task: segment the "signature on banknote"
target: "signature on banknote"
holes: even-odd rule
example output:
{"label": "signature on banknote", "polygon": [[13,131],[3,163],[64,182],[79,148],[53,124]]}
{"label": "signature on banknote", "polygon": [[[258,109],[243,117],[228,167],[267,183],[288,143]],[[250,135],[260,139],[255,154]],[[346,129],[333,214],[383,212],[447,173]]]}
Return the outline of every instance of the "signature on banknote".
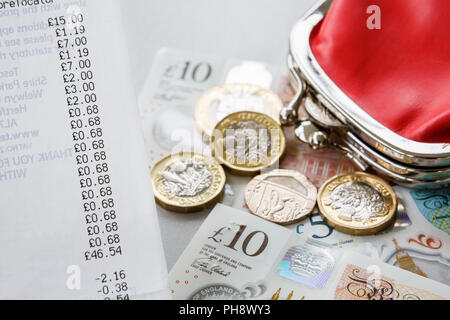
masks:
{"label": "signature on banknote", "polygon": [[221,275],[225,277],[231,274],[231,272],[227,271],[224,270],[219,264],[216,259],[210,256],[211,257],[202,258],[198,258],[193,262],[192,266],[201,268],[201,270],[206,272],[210,274],[215,273]]}

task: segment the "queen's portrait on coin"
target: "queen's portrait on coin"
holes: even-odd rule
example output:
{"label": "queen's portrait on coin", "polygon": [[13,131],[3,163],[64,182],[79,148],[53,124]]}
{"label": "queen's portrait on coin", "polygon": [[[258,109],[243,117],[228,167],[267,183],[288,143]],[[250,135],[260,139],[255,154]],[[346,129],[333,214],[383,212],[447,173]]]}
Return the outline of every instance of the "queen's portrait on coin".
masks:
{"label": "queen's portrait on coin", "polygon": [[349,182],[339,186],[332,192],[331,197],[332,207],[338,214],[339,218],[348,221],[356,220],[357,221],[364,221],[375,217],[382,211],[384,203],[383,199],[377,190],[364,183],[359,183]]}

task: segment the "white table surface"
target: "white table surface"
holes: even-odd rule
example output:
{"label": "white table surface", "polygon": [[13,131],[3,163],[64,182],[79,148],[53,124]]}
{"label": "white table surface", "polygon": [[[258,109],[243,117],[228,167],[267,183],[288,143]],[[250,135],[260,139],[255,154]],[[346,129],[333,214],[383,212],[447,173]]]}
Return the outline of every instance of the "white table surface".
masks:
{"label": "white table surface", "polygon": [[[288,48],[288,38],[291,28],[298,19],[314,4],[316,0],[149,0],[121,0],[124,27],[128,43],[134,86],[137,95],[140,93],[157,50],[161,47],[170,47],[219,56],[261,61],[277,65],[284,65]],[[186,215],[158,211],[161,230],[168,268],[172,267],[188,244],[207,214],[205,212]]]}

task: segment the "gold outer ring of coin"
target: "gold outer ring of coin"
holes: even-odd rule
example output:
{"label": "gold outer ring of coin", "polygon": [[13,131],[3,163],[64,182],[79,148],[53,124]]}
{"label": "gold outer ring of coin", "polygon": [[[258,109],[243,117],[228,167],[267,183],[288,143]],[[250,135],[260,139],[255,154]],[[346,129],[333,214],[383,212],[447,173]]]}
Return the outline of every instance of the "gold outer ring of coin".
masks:
{"label": "gold outer ring of coin", "polygon": [[287,225],[295,223],[303,219],[312,212],[316,205],[317,191],[316,187],[300,172],[292,170],[281,169],[277,169],[257,176],[249,182],[245,190],[245,199],[248,209],[254,214],[269,221],[282,225]]}
{"label": "gold outer ring of coin", "polygon": [[[159,161],[152,167],[150,172],[152,180],[155,199],[160,206],[168,210],[181,213],[187,213],[201,211],[213,205],[218,202],[223,194],[226,181],[226,177],[223,167],[213,158],[202,154],[191,152],[180,152],[180,153],[169,155]],[[189,197],[184,197],[173,195],[165,189],[162,183],[163,179],[162,174],[165,170],[178,161],[189,160],[200,159],[208,168],[212,175],[212,181],[210,186],[203,192],[197,196]]]}
{"label": "gold outer ring of coin", "polygon": [[[281,158],[285,151],[286,147],[286,140],[284,132],[279,123],[272,118],[264,114],[250,111],[241,111],[229,115],[220,121],[213,130],[213,134],[210,141],[213,157],[215,157],[219,163],[225,166],[233,173],[239,175],[253,175],[261,172],[261,170],[268,168],[275,164]],[[252,121],[263,125],[273,133],[278,133],[276,138],[271,135],[271,148],[268,156],[268,160],[263,163],[258,162],[254,164],[250,163],[236,164],[236,158],[226,157],[226,153],[224,141],[226,131],[231,125],[245,121]]]}
{"label": "gold outer ring of coin", "polygon": [[210,137],[218,121],[212,123],[209,117],[211,113],[211,104],[215,101],[228,94],[243,92],[260,97],[265,101],[270,110],[267,115],[271,116],[275,121],[279,122],[279,114],[284,106],[282,101],[277,94],[266,88],[251,84],[231,83],[215,87],[207,91],[198,101],[195,108],[195,118],[197,125],[203,134]]}
{"label": "gold outer ring of coin", "polygon": [[[362,172],[355,172],[342,174],[331,178],[324,183],[319,190],[317,202],[320,214],[330,226],[341,232],[353,235],[372,235],[385,229],[395,223],[395,219],[398,202],[396,194],[392,187],[384,180],[374,175]],[[363,183],[375,189],[383,199],[383,207],[377,216],[368,221],[358,221],[354,220],[350,221],[338,217],[338,213],[331,206],[332,202],[330,198],[332,192],[339,186],[348,182]]]}

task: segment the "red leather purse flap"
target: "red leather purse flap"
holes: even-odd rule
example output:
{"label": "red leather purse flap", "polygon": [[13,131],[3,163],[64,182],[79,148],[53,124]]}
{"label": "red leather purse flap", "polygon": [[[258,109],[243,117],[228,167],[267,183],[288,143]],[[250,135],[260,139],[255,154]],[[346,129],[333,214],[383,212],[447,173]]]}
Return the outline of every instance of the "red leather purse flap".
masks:
{"label": "red leather purse flap", "polygon": [[[322,22],[314,29],[310,39],[312,51],[318,62],[330,78],[356,103],[377,121],[405,138],[419,142],[440,143],[450,142],[450,0],[334,0],[328,13]],[[367,9],[374,4],[380,8],[380,29],[370,29],[367,24],[374,23],[375,13]]]}

